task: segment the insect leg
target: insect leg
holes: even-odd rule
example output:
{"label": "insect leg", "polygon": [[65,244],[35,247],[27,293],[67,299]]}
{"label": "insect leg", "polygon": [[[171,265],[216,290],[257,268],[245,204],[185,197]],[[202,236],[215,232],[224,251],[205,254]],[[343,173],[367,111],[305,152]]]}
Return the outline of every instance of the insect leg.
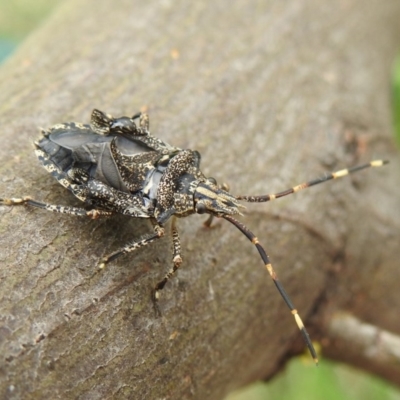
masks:
{"label": "insect leg", "polygon": [[312,180],[293,187],[284,191],[278,193],[272,194],[252,196],[237,196],[236,199],[250,202],[266,202],[272,200],[292,194],[309,187],[334,179],[340,178],[348,175],[355,172],[371,167],[379,167],[384,165],[388,163],[388,161],[380,160],[376,160],[368,163],[357,166],[347,169],[343,169],[326,175],[326,176]]}
{"label": "insect leg", "polygon": [[106,264],[127,253],[132,252],[140,248],[149,244],[157,239],[161,238],[164,234],[164,228],[153,219],[150,219],[154,227],[154,233],[150,233],[142,236],[140,239],[129,244],[109,255],[102,258],[100,262],[99,267],[101,269],[105,268]]}
{"label": "insect leg", "polygon": [[[138,116],[140,117],[139,121],[139,125],[140,129],[144,132],[149,132],[149,119],[148,114],[144,113],[142,113]],[[134,118],[133,116],[132,118]]]}
{"label": "insect leg", "polygon": [[210,228],[212,224],[213,219],[214,221],[214,217],[211,213],[205,222],[204,220],[203,226],[204,225],[206,228]]}
{"label": "insect leg", "polygon": [[158,300],[160,296],[160,292],[164,287],[167,282],[175,273],[181,265],[182,261],[181,252],[180,240],[177,228],[176,227],[176,219],[174,216],[172,219],[171,227],[173,246],[173,267],[169,270],[165,276],[161,281],[157,283],[154,289],[153,296],[154,300]]}
{"label": "insect leg", "polygon": [[109,216],[113,214],[112,212],[97,209],[87,210],[83,208],[66,206],[50,204],[37,201],[28,197],[24,197],[22,198],[0,198],[0,204],[9,206],[18,205],[24,205],[44,209],[51,212],[66,214],[77,216],[86,216],[95,219],[101,216]]}
{"label": "insect leg", "polygon": [[259,242],[256,236],[244,225],[232,217],[227,215],[223,216],[223,218],[230,222],[238,229],[254,244],[258,251],[263,261],[266,268],[278,290],[292,314],[307,346],[316,364],[318,364],[318,359],[317,354],[312,343],[308,333],[303,323],[303,322],[285,290],[278,278],[277,274],[273,268],[269,258],[264,249]]}

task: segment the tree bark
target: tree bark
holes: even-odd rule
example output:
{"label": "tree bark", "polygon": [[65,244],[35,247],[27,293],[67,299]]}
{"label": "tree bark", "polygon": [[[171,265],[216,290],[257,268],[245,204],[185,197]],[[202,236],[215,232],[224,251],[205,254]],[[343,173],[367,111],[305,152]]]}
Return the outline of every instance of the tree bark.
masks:
{"label": "tree bark", "polygon": [[[331,171],[379,157],[391,160],[386,168],[368,170],[336,182],[328,183],[267,205],[249,205],[243,220],[265,247],[285,287],[302,316],[314,340],[320,340],[323,354],[365,368],[400,385],[399,354],[377,360],[354,342],[362,342],[364,324],[374,327],[376,333],[387,331],[396,338],[400,333],[398,276],[400,212],[399,157],[391,138],[390,69],[400,38],[400,2],[371,0],[324,1],[304,0],[293,2],[269,1],[159,2],[73,0],[63,3],[54,15],[19,48],[0,70],[1,197],[30,196],[50,203],[76,205],[80,204],[37,165],[31,146],[39,125],[45,127],[64,121],[88,122],[91,110],[95,107],[115,115],[131,115],[145,107],[151,118],[151,133],[176,146],[200,150],[203,172],[229,184],[234,194],[273,193]],[[92,221],[17,207],[1,207],[0,256],[1,263],[0,398],[158,399],[220,399],[231,390],[257,379],[270,377],[280,370],[286,359],[304,348],[299,332],[252,245],[229,224],[217,220],[212,230],[203,228],[200,216],[179,220],[184,262],[178,276],[168,283],[160,299],[161,317],[155,315],[150,296],[151,289],[171,266],[170,236],[129,256],[122,257],[98,273],[97,260],[151,229],[147,222],[118,217]]]}

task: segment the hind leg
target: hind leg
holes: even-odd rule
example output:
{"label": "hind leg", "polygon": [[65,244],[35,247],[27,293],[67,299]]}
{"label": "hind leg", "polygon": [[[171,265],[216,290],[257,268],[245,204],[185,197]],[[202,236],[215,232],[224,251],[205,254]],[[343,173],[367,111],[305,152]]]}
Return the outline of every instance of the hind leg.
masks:
{"label": "hind leg", "polygon": [[51,212],[66,214],[77,216],[86,216],[90,218],[95,219],[101,216],[109,216],[113,214],[113,212],[97,209],[87,210],[83,208],[58,205],[50,204],[42,202],[37,201],[29,197],[24,197],[22,198],[0,198],[0,204],[9,206],[18,205],[24,205],[44,209]]}

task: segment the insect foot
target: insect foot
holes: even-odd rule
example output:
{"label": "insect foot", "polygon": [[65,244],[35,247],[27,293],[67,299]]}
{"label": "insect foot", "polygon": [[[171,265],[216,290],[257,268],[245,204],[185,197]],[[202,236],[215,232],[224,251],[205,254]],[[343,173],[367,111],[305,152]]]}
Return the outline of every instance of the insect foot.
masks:
{"label": "insect foot", "polygon": [[18,205],[23,205],[27,203],[27,202],[32,199],[29,197],[26,197],[22,198],[0,198],[0,204],[7,205],[7,206]]}

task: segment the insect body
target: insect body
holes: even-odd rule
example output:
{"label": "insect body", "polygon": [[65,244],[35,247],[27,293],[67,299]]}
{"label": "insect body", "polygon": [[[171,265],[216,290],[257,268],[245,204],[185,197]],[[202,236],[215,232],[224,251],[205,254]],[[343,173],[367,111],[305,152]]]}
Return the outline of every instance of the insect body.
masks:
{"label": "insect body", "polygon": [[257,202],[264,202],[287,195],[328,180],[338,178],[368,167],[379,167],[387,162],[379,160],[336,172],[320,179],[313,180],[279,193],[259,196],[236,196],[228,192],[225,187],[218,185],[214,178],[207,178],[200,170],[200,155],[197,151],[185,150],[167,144],[149,133],[149,120],[146,114],[139,113],[131,117],[116,118],[95,109],[92,113],[90,125],[75,123],[58,124],[43,132],[43,136],[35,144],[35,151],[39,160],[46,170],[77,197],[87,205],[89,209],[48,204],[34,200],[29,197],[19,198],[0,199],[0,203],[7,205],[17,205],[22,204],[45,209],[49,211],[93,218],[112,215],[118,213],[137,218],[148,218],[153,226],[154,232],[147,234],[100,260],[99,267],[104,268],[107,263],[126,253],[131,252],[152,242],[164,235],[164,225],[170,219],[172,220],[173,266],[161,281],[154,288],[154,299],[158,300],[160,291],[182,263],[179,235],[176,226],[176,218],[183,217],[196,213],[200,214],[207,213],[212,217],[223,218],[235,226],[254,244],[277,288],[294,317],[315,362],[317,362],[317,355],[301,319],[279,280],[264,249],[251,231],[233,216],[241,214],[240,209],[245,207],[238,201]]}

